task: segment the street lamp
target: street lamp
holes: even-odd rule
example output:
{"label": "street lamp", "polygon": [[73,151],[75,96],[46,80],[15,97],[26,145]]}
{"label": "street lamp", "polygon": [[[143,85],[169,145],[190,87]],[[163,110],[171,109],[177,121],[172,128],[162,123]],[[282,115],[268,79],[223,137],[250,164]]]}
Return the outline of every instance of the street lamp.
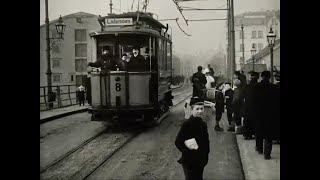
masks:
{"label": "street lamp", "polygon": [[242,23],[241,27],[242,33],[242,54],[243,58],[241,63],[243,66],[242,68],[244,68],[244,61],[245,61],[244,52],[245,48],[244,47],[244,33],[243,28],[244,28]]}
{"label": "street lamp", "polygon": [[60,16],[58,21],[56,25],[56,30],[59,36],[57,37],[50,38],[49,33],[49,27],[48,8],[48,0],[45,0],[45,9],[46,19],[45,17],[46,30],[47,52],[47,73],[46,71],[47,77],[48,93],[48,97],[47,95],[49,105],[48,107],[49,109],[53,107],[53,105],[51,102],[53,101],[52,84],[52,75],[50,57],[50,53],[51,47],[55,41],[56,42],[58,40],[63,40],[63,36],[65,29],[66,25],[63,23],[61,15]]}
{"label": "street lamp", "polygon": [[255,44],[252,44],[251,54],[252,56],[252,61],[253,67],[252,65],[253,68],[253,72],[254,70],[254,65],[255,61],[254,56],[256,53],[256,51]]}
{"label": "street lamp", "polygon": [[270,64],[271,68],[271,82],[274,83],[273,67],[273,49],[275,42],[276,36],[273,32],[272,27],[270,27],[270,30],[267,36],[268,43],[270,48],[270,56],[271,60],[270,58],[271,62]]}

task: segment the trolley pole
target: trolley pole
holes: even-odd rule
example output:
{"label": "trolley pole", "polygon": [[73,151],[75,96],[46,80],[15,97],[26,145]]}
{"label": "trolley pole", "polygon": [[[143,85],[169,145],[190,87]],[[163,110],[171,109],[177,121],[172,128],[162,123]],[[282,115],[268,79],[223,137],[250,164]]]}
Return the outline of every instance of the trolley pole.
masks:
{"label": "trolley pole", "polygon": [[113,6],[112,0],[110,0],[110,5],[109,3],[110,7],[110,14],[112,14],[112,4]]}
{"label": "trolley pole", "polygon": [[47,73],[47,78],[48,94],[47,93],[48,102],[49,106],[47,107],[50,109],[52,108],[50,103],[52,98],[51,99],[52,93],[52,79],[51,81],[52,73],[51,69],[50,54],[50,43],[49,30],[49,26],[48,9],[48,0],[45,0],[45,11],[46,15],[45,19],[46,29],[46,34],[47,50],[47,70],[46,75]]}
{"label": "trolley pole", "polygon": [[231,80],[232,79],[232,75],[231,68],[232,70],[231,61],[231,41],[230,24],[230,0],[227,0],[227,10],[228,8],[227,15],[227,29],[228,27],[227,32],[228,32],[227,35],[228,40],[227,47],[227,76],[228,80]]}

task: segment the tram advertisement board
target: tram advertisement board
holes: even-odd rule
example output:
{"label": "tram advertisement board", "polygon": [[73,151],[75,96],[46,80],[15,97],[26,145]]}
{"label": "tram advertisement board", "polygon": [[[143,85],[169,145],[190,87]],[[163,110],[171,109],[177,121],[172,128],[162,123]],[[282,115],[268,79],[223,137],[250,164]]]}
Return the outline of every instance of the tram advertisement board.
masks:
{"label": "tram advertisement board", "polygon": [[109,26],[113,26],[128,25],[133,25],[133,19],[131,18],[107,18],[106,21],[106,25]]}

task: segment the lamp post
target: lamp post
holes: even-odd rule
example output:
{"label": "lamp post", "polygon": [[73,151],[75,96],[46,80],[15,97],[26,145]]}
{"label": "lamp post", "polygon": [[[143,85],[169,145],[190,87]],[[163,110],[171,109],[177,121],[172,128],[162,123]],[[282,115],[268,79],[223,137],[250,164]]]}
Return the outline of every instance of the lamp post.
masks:
{"label": "lamp post", "polygon": [[244,52],[245,48],[244,47],[244,33],[243,28],[244,28],[242,23],[241,27],[242,35],[242,54],[243,58],[241,64],[242,62],[242,67],[244,70],[244,63],[245,59]]}
{"label": "lamp post", "polygon": [[272,27],[270,27],[270,30],[267,36],[268,43],[270,48],[270,56],[271,60],[270,58],[271,62],[270,60],[271,72],[271,82],[274,83],[273,67],[273,49],[275,42],[276,36],[273,32]]}
{"label": "lamp post", "polygon": [[49,27],[48,8],[48,0],[45,0],[45,10],[46,18],[45,16],[46,32],[47,50],[47,73],[46,71],[47,76],[48,94],[47,98],[48,96],[49,109],[53,107],[53,104],[49,102],[53,101],[52,100],[52,75],[50,58],[50,54],[51,46],[55,41],[50,42],[52,41],[50,40],[59,40],[63,39],[63,36],[66,25],[63,24],[62,17],[60,16],[58,23],[54,26],[56,26],[56,30],[59,35],[57,39],[56,37],[50,38],[49,33]]}
{"label": "lamp post", "polygon": [[254,58],[256,57],[254,57],[256,53],[256,49],[253,43],[252,45],[251,53],[252,57],[252,65],[253,63],[252,69],[253,67],[252,71],[256,70],[255,69],[254,66],[255,68],[255,59]]}

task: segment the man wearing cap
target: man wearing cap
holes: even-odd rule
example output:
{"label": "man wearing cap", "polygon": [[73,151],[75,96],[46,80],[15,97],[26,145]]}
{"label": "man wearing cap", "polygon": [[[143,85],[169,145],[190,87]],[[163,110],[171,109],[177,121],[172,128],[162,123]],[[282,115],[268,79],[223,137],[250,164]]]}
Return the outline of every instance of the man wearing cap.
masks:
{"label": "man wearing cap", "polygon": [[115,71],[116,69],[116,63],[114,61],[113,57],[110,52],[110,49],[108,47],[104,47],[101,57],[95,62],[94,63],[90,62],[88,65],[92,67],[100,67],[102,72],[109,71]]}
{"label": "man wearing cap", "polygon": [[[199,180],[203,179],[203,172],[204,168],[208,162],[208,156],[210,151],[209,144],[209,137],[207,128],[207,124],[202,120],[201,116],[204,110],[204,100],[197,97],[191,99],[190,103],[192,114],[182,125],[180,130],[176,138],[175,143],[176,147],[181,151],[182,155],[178,161],[182,166],[184,171],[185,177],[187,180],[191,179],[195,179]],[[187,142],[193,139],[193,143],[189,144]]]}

